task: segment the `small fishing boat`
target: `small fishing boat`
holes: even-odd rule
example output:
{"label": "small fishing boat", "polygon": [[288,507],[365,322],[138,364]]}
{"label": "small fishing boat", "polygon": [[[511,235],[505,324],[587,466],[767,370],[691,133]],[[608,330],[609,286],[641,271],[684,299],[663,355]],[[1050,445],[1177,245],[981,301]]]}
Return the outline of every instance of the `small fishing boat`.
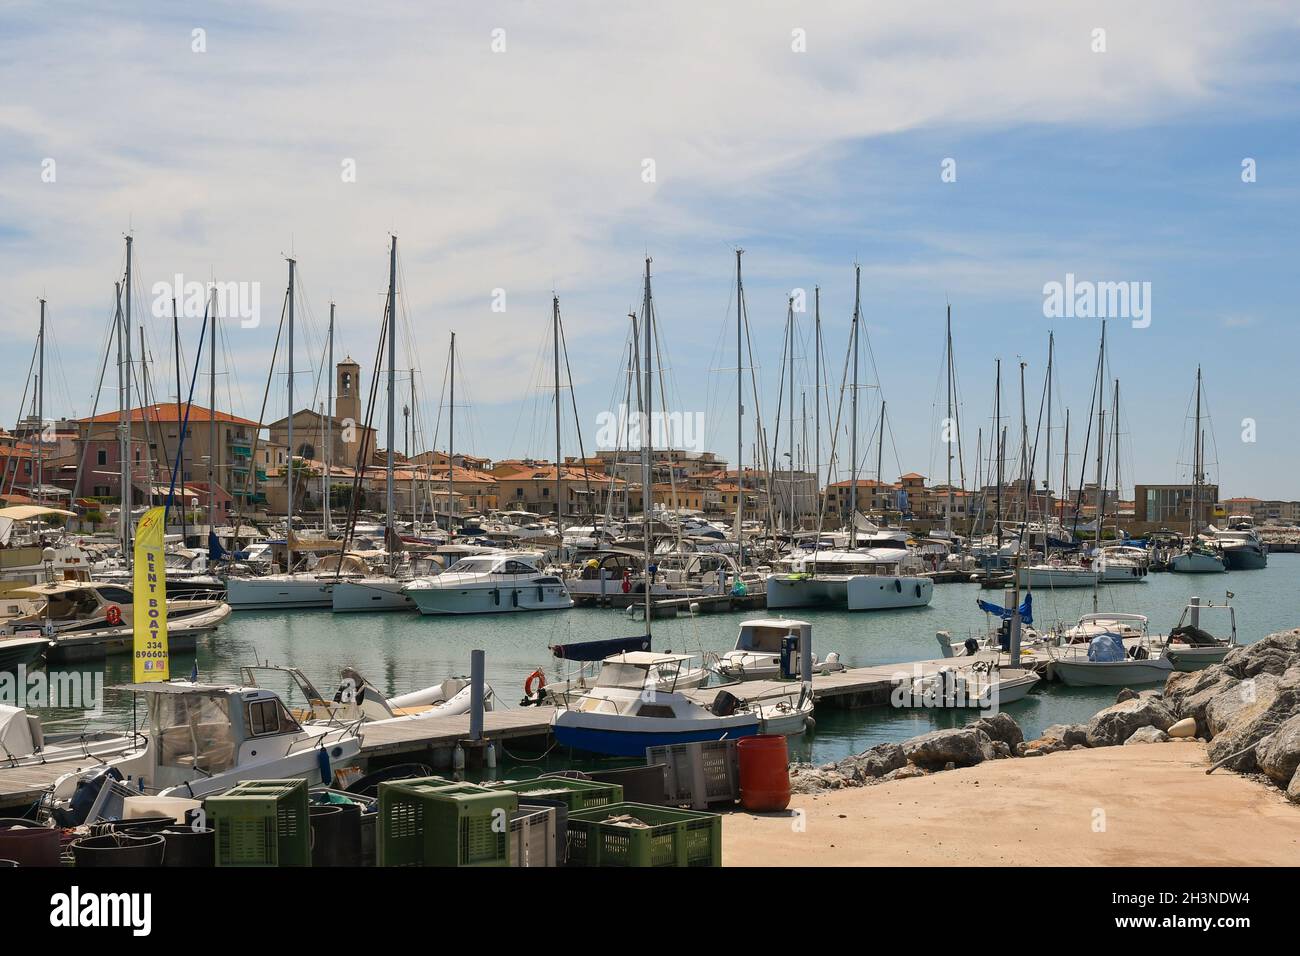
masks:
{"label": "small fishing boat", "polygon": [[911,676],[896,685],[893,701],[896,707],[997,710],[1004,705],[1023,699],[1040,680],[1037,673],[1027,668],[1000,667],[997,660],[981,658],[962,665],[941,667],[936,673]]}
{"label": "small fishing boat", "polygon": [[[371,722],[459,715],[469,711],[471,700],[470,680],[465,677],[451,677],[425,688],[388,699],[353,668],[344,668],[338,687],[331,699],[324,696],[299,668],[265,663],[258,665],[245,665],[240,668],[240,681],[248,686],[259,686],[258,675],[280,674],[286,696],[294,703],[301,696],[304,706],[290,706],[290,713],[300,722],[338,724],[360,721]],[[484,687],[484,710],[492,710],[492,692]]]}
{"label": "small fishing boat", "polygon": [[[1166,636],[1153,638],[1154,642],[1162,647],[1164,657],[1179,671],[1196,671],[1222,661],[1229,651],[1238,645],[1235,609],[1229,602],[1233,594],[1229,592],[1224,604],[1202,603],[1196,597],[1184,607],[1177,624]],[[1226,611],[1228,637],[1221,638],[1202,627],[1202,616],[1207,611],[1221,618]]]}
{"label": "small fishing boat", "polygon": [[[751,619],[741,623],[734,649],[723,654],[718,658],[717,671],[727,679],[741,681],[779,678],[782,674],[782,656],[786,655],[787,663],[786,672],[793,675],[797,673],[800,657],[801,641],[812,642],[812,625],[806,621],[782,618]],[[823,662],[813,656],[813,674],[823,674],[844,669],[837,653],[831,652]]]}
{"label": "small fishing boat", "polygon": [[785,736],[798,736],[813,728],[815,724],[813,717],[814,703],[811,695],[802,693],[776,699],[767,698],[751,702],[747,705],[750,710],[757,714],[760,720],[760,734],[777,734]]}
{"label": "small fishing boat", "polygon": [[357,757],[361,749],[357,722],[343,727],[301,723],[292,716],[279,696],[266,688],[173,681],[129,684],[114,688],[144,695],[148,703],[148,728],[143,740],[124,753],[88,769],[74,769],[58,778],[42,800],[42,813],[62,826],[80,825],[91,811],[100,812],[129,793],[198,798],[219,793],[244,780],[304,778],[312,785],[332,783],[334,770]]}
{"label": "small fishing boat", "polygon": [[1073,629],[1065,632],[1068,644],[1050,649],[1051,665],[1056,677],[1069,686],[1123,686],[1163,681],[1174,668],[1172,662],[1163,655],[1161,647],[1153,643],[1148,632],[1148,620],[1144,615],[1116,612],[1085,614]]}
{"label": "small fishing boat", "polygon": [[553,732],[558,743],[576,750],[616,756],[644,757],[647,747],[752,736],[760,731],[761,718],[756,712],[741,709],[739,700],[726,690],[720,690],[712,705],[707,708],[691,700],[669,683],[669,689],[661,689],[667,672],[684,667],[691,659],[690,655],[664,654],[649,652],[625,652],[604,660],[596,684],[579,697],[559,696],[558,710],[553,720]]}

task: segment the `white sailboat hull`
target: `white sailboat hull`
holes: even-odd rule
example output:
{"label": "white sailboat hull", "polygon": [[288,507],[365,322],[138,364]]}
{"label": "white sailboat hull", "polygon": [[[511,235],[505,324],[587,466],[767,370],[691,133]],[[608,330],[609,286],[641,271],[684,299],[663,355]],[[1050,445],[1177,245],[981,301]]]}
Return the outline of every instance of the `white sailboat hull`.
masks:
{"label": "white sailboat hull", "polygon": [[1216,556],[1197,552],[1184,552],[1174,557],[1170,566],[1171,571],[1181,573],[1220,573],[1226,570],[1224,562]]}
{"label": "white sailboat hull", "polygon": [[376,577],[338,582],[332,589],[332,609],[336,612],[385,611],[411,611],[416,609],[416,604],[402,589],[407,582],[391,578]]}
{"label": "white sailboat hull", "polygon": [[1097,573],[1094,569],[1070,566],[1031,566],[1018,571],[1021,587],[1054,588],[1079,587],[1092,587],[1098,580]]}
{"label": "white sailboat hull", "polygon": [[314,576],[281,575],[256,578],[229,578],[227,582],[227,601],[234,610],[325,608],[332,608],[332,591],[335,583],[332,578],[318,578]]}
{"label": "white sailboat hull", "polygon": [[815,576],[775,574],[767,578],[766,605],[769,610],[806,607],[833,607],[850,611],[895,609],[927,606],[933,597],[933,581],[926,577],[871,575],[835,575]]}

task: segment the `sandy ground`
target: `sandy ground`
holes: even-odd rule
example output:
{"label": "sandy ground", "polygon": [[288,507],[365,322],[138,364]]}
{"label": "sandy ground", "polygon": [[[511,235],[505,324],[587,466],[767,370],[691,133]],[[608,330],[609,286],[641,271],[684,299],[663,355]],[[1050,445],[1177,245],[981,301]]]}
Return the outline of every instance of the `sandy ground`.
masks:
{"label": "sandy ground", "polygon": [[1207,777],[1204,745],[1188,742],[1064,752],[1037,758],[999,760],[968,768],[868,787],[794,796],[786,814],[756,816],[738,811],[723,818],[724,865],[1006,865],[1119,866],[1300,865],[1300,807],[1289,803],[1279,790],[1222,769]]}

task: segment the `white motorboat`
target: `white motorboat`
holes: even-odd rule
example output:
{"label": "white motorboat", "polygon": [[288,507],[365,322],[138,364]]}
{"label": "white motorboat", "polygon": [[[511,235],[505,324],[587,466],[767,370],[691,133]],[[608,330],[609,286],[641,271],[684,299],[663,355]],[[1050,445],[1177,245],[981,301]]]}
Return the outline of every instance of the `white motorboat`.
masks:
{"label": "white motorboat", "polygon": [[1190,544],[1182,551],[1174,556],[1170,564],[1170,571],[1180,573],[1222,573],[1228,569],[1222,551],[1216,547],[1198,542]]}
{"label": "white motorboat", "polygon": [[1231,570],[1250,570],[1261,569],[1267,566],[1268,548],[1255,529],[1253,519],[1245,515],[1235,515],[1228,518],[1228,529],[1215,531],[1215,539],[1223,556],[1227,567]]}
{"label": "white motorboat", "polygon": [[660,654],[651,652],[628,652],[605,659],[595,685],[579,698],[561,697],[552,725],[556,742],[573,749],[600,754],[643,758],[647,747],[699,741],[710,741],[750,736],[759,732],[761,719],[755,711],[742,709],[735,697],[722,689],[709,709],[696,703],[675,689],[659,689],[666,670],[683,667],[691,659],[689,655]]}
{"label": "white motorboat", "polygon": [[814,704],[811,695],[801,693],[775,699],[767,698],[751,702],[747,705],[749,710],[757,714],[760,720],[760,733],[787,736],[799,736],[816,726],[813,717]]}
{"label": "white motorboat", "polygon": [[962,664],[941,667],[936,673],[915,675],[901,681],[896,685],[892,699],[895,706],[907,708],[975,709],[996,712],[1004,705],[1023,699],[1041,679],[1036,672],[1027,668],[1000,667],[996,659],[981,658]]}
{"label": "white motorboat", "polygon": [[1124,546],[1113,546],[1101,549],[1095,562],[1099,583],[1108,584],[1145,582],[1149,567],[1149,559],[1142,549]]}
{"label": "white motorboat", "polygon": [[311,785],[333,783],[334,770],[354,760],[361,750],[356,723],[340,727],[298,722],[275,693],[264,688],[173,681],[124,685],[116,689],[142,694],[148,699],[148,731],[141,746],[105,761],[93,758],[58,778],[43,799],[41,811],[65,827],[83,822],[90,803],[99,808],[130,793],[197,798],[219,793],[244,780],[305,778]]}
{"label": "white motorboat", "polygon": [[[302,671],[296,667],[262,664],[240,667],[241,681],[248,686],[261,686],[258,682],[259,674],[281,674],[286,681],[285,693],[294,704],[300,695],[304,706],[290,708],[290,713],[303,723],[326,723],[334,725],[364,721],[368,723],[460,715],[470,710],[472,691],[469,678],[451,677],[428,687],[388,699],[355,670],[345,667],[336,691],[331,700],[320,693]],[[484,710],[493,710],[491,688],[484,687]]]}
{"label": "white motorboat", "polygon": [[405,591],[423,614],[473,614],[568,609],[574,604],[563,581],[557,576],[540,570],[541,554],[522,552],[503,552],[461,559],[438,576],[417,579],[405,585]]}
{"label": "white motorboat", "polygon": [[[723,676],[731,680],[741,681],[779,678],[782,672],[781,659],[788,638],[793,638],[785,652],[788,656],[788,671],[793,675],[797,674],[800,663],[800,646],[803,641],[812,641],[812,625],[807,621],[779,618],[746,620],[741,623],[734,649],[723,654],[718,659],[717,670]],[[813,656],[813,673],[820,674],[844,669],[838,654],[831,652],[824,662]]]}
{"label": "white motorboat", "polygon": [[0,766],[7,767],[33,766],[75,759],[100,760],[132,750],[140,745],[140,738],[113,731],[86,731],[50,733],[40,717],[29,713],[24,708],[0,704]]}
{"label": "white motorboat", "polygon": [[[1152,638],[1176,671],[1196,671],[1222,661],[1229,651],[1238,644],[1234,607],[1227,601],[1223,604],[1201,603],[1199,598],[1194,598],[1184,607],[1177,625],[1166,635]],[[1203,627],[1202,615],[1207,612],[1217,617],[1227,616],[1226,628],[1228,636],[1222,639]],[[1222,633],[1223,627],[1215,627]]]}
{"label": "white motorboat", "polygon": [[915,563],[915,557],[905,550],[886,548],[867,551],[822,551],[792,556],[781,563],[789,570],[767,576],[766,605],[769,610],[804,607],[831,607],[852,611],[921,607],[929,604],[933,595],[933,580],[929,577],[907,573],[909,563]]}
{"label": "white motorboat", "polygon": [[1049,648],[1052,670],[1061,681],[1069,686],[1123,686],[1163,681],[1174,668],[1172,663],[1150,639],[1148,632],[1148,620],[1144,615],[1116,612],[1085,614],[1072,630],[1064,632],[1070,642],[1062,646]]}

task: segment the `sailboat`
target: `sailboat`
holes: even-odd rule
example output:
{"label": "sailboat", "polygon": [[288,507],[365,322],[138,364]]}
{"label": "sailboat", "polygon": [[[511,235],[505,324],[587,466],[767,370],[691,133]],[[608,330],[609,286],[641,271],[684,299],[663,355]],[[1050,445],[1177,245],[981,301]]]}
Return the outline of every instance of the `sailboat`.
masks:
{"label": "sailboat", "polygon": [[[933,597],[933,578],[910,573],[910,552],[895,546],[879,549],[858,547],[857,465],[859,334],[861,319],[860,292],[860,267],[855,267],[855,303],[851,327],[852,372],[853,378],[850,396],[851,473],[849,542],[846,550],[815,550],[809,554],[791,556],[781,563],[783,570],[767,577],[766,605],[769,610],[826,606],[852,611],[920,607],[928,605]],[[879,530],[870,525],[870,534]]]}
{"label": "sailboat", "polygon": [[1201,428],[1202,406],[1202,372],[1198,364],[1196,384],[1195,430],[1193,436],[1193,489],[1189,512],[1189,539],[1183,551],[1175,556],[1170,563],[1170,570],[1179,573],[1220,573],[1228,570],[1222,551],[1214,541],[1202,538],[1199,533],[1197,513],[1201,502],[1200,493],[1203,482],[1204,449]]}
{"label": "sailboat", "polygon": [[[579,696],[559,694],[552,729],[557,742],[574,749],[609,755],[642,757],[650,746],[750,736],[760,731],[761,717],[755,712],[741,710],[737,699],[723,690],[708,708],[685,696],[676,681],[690,674],[691,655],[651,652],[652,594],[649,587],[644,588],[644,650],[622,652],[604,658],[595,684]],[[650,410],[652,406],[652,337],[654,324],[651,285],[650,258],[646,259],[641,325],[644,338],[644,380],[639,389],[642,494],[643,510],[643,558],[647,567],[651,558],[651,495]],[[642,362],[637,355],[638,372]]]}
{"label": "sailboat", "polygon": [[334,611],[414,611],[416,604],[404,589],[411,579],[397,576],[394,549],[399,540],[394,525],[396,514],[394,478],[396,437],[396,344],[397,334],[396,311],[396,236],[391,236],[389,286],[386,310],[388,362],[387,387],[387,432],[385,537],[388,553],[387,572],[339,581],[332,587],[331,606]]}

